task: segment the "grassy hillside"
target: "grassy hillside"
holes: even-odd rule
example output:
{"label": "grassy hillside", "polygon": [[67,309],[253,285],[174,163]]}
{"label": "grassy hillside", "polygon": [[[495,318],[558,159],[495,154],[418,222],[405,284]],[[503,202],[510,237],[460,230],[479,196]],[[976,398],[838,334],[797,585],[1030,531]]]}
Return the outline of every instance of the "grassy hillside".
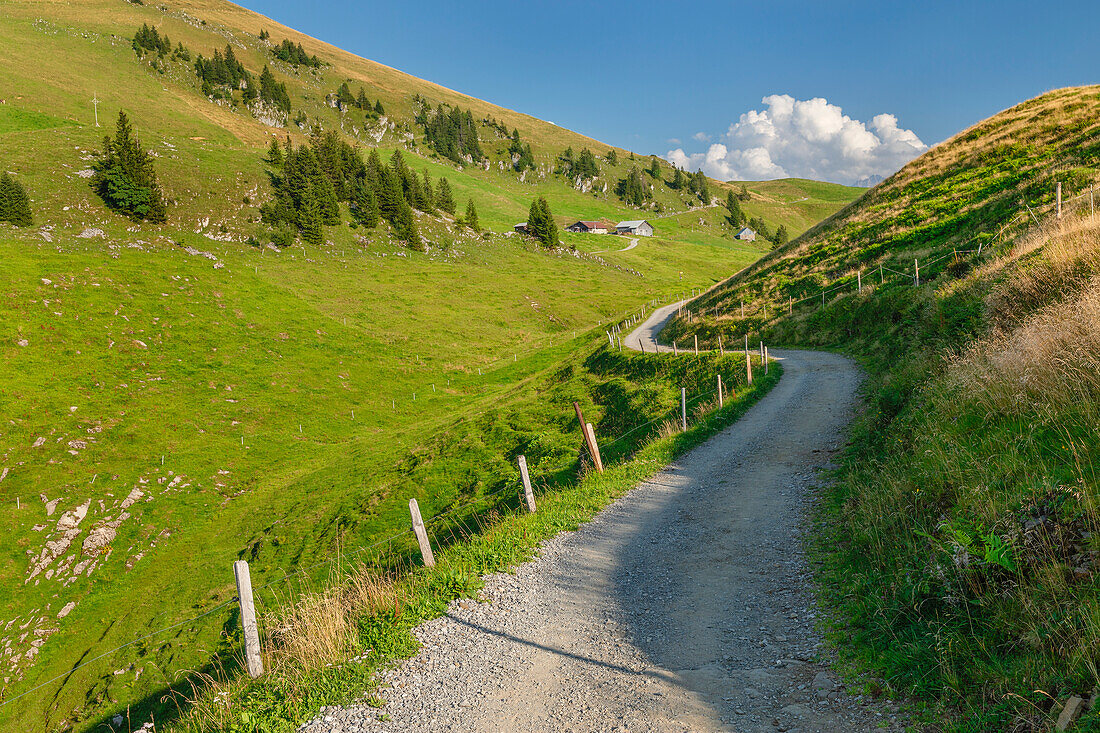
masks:
{"label": "grassy hillside", "polygon": [[[933,149],[841,212],[699,299],[694,316],[675,322],[670,335],[737,338],[747,330],[771,342],[839,348],[858,356],[869,370],[868,403],[836,486],[824,497],[817,548],[824,587],[837,614],[835,632],[841,652],[858,667],[876,672],[887,689],[943,706],[928,718],[944,731],[1049,730],[1071,696],[1087,699],[1097,687],[1096,630],[1100,625],[1099,512],[1096,365],[1100,349],[1095,333],[1100,219],[1095,216],[1091,190],[1100,177],[1100,86],[1054,91],[996,115]],[[1073,729],[1100,730],[1100,718],[1093,709]],[[1059,181],[1066,201],[1060,220],[1053,199]],[[749,313],[741,320],[738,307],[743,298]],[[923,263],[916,286],[914,258]]]}
{"label": "grassy hillside", "polygon": [[[300,577],[323,584],[333,554],[372,543],[407,524],[407,499],[416,495],[429,516],[514,480],[513,455],[523,449],[536,468],[575,462],[577,446],[568,409],[574,398],[586,405],[604,436],[664,410],[676,390],[649,385],[649,369],[600,372],[589,359],[607,324],[651,301],[705,288],[756,260],[765,246],[736,243],[721,210],[671,186],[667,163],[645,209],[628,208],[614,194],[615,181],[651,158],[612,148],[548,123],[483,102],[341,51],[226,2],[201,0],[166,5],[96,0],[60,4],[13,0],[0,11],[0,63],[6,69],[0,115],[0,165],[28,189],[36,220],[29,230],[0,225],[0,402],[0,584],[8,591],[0,602],[0,728],[17,731],[91,729],[121,711],[175,711],[195,679],[182,670],[218,671],[239,649],[230,562],[248,558],[256,586],[308,568]],[[478,235],[445,216],[416,213],[427,252],[407,250],[385,223],[372,231],[348,224],[325,227],[323,244],[271,249],[259,207],[273,198],[265,152],[272,137],[302,144],[318,130],[336,130],[363,150],[401,151],[413,170],[448,179],[461,210],[472,199],[488,232]],[[122,108],[154,161],[168,204],[167,224],[136,223],[108,211],[88,186],[89,167]],[[266,64],[288,89],[293,108],[286,127],[270,127],[252,115],[238,91],[218,99],[206,96],[189,60],[135,54],[130,40],[143,23],[208,59],[227,44],[254,78]],[[806,181],[750,183],[746,212],[797,233],[854,198],[854,189]],[[567,235],[564,248],[548,250],[510,233],[539,195],[548,197],[560,226],[579,218],[652,219],[658,235],[625,252],[627,238]],[[413,118],[418,98],[472,110],[488,166],[458,163],[434,153]],[[597,154],[600,174],[580,184],[553,171],[565,148]],[[334,109],[325,100],[345,82],[385,107],[381,117]],[[516,173],[501,129],[518,130],[537,167]],[[272,56],[285,38],[322,60],[320,68],[292,65]],[[215,614],[99,658],[105,651],[213,609]],[[293,599],[302,586],[279,587],[267,610]],[[711,181],[713,197],[724,197],[723,184]]]}

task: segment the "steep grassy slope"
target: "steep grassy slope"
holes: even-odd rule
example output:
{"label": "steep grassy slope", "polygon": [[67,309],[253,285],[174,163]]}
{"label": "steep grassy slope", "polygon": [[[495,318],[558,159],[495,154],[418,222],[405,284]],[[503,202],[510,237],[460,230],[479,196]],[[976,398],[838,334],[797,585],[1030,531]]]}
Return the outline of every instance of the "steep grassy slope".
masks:
{"label": "steep grassy slope", "polygon": [[[700,298],[693,316],[674,323],[672,334],[735,339],[749,331],[771,342],[838,347],[859,356],[869,370],[868,403],[836,486],[825,495],[818,546],[824,583],[837,614],[836,639],[847,658],[878,674],[888,688],[944,705],[948,713],[936,726],[946,730],[1048,730],[1070,696],[1088,697],[1098,685],[1096,633],[1100,625],[1100,529],[1096,376],[1100,350],[1095,334],[1100,220],[1094,215],[1090,188],[1100,177],[1100,87],[1054,91],[1006,111],[943,143],[825,223]],[[1059,180],[1067,201],[1060,221],[1053,200]],[[1100,720],[1094,710],[1075,729],[1097,730]],[[788,298],[808,297],[788,314]],[[913,259],[924,263],[916,286]],[[740,300],[749,311],[740,319]]]}

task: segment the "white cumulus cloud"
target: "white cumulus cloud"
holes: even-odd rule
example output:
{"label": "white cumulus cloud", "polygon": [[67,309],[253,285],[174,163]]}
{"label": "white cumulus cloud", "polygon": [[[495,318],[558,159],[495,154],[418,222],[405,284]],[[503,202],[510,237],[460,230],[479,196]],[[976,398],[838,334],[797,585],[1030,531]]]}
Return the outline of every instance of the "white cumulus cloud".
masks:
{"label": "white cumulus cloud", "polygon": [[727,132],[704,152],[687,154],[682,148],[671,149],[665,156],[668,161],[688,170],[702,170],[712,177],[722,180],[742,179],[747,180],[798,177],[851,184],[874,175],[887,176],[929,148],[910,130],[900,128],[894,114],[878,114],[867,124],[845,115],[840,107],[820,98],[797,100],[789,95],[769,95],[762,100],[765,109],[746,112],[730,126]]}

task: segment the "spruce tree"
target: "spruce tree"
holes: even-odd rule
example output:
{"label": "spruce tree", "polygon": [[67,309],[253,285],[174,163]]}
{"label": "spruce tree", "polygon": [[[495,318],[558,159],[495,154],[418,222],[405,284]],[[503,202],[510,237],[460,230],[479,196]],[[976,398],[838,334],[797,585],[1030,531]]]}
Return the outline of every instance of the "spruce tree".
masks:
{"label": "spruce tree", "polygon": [[476,232],[480,232],[480,226],[477,212],[473,200],[470,199],[467,205],[465,215],[465,224],[471,229]]}
{"label": "spruce tree", "polygon": [[108,135],[104,140],[104,150],[92,168],[95,172],[89,183],[109,208],[123,214],[136,221],[146,220],[156,223],[166,222],[166,208],[158,184],[152,158],[141,146],[125,113],[120,110],[113,141]]}
{"label": "spruce tree", "polygon": [[323,218],[321,204],[317,199],[314,187],[308,185],[302,195],[298,211],[297,222],[303,241],[317,245],[323,241]]}
{"label": "spruce tree", "polygon": [[545,227],[543,220],[542,210],[539,206],[537,200],[533,200],[530,207],[526,228],[527,234],[541,241],[544,235]]}
{"label": "spruce tree", "polygon": [[780,225],[776,231],[773,240],[773,246],[776,248],[780,247],[788,243],[789,239],[789,235],[785,225]]}
{"label": "spruce tree", "polygon": [[423,179],[421,189],[423,196],[423,202],[424,206],[419,208],[423,211],[431,213],[435,210],[435,196],[428,171],[426,169],[421,172]]}
{"label": "spruce tree", "polygon": [[614,149],[610,149],[605,157],[608,163],[613,166],[617,165],[618,161],[617,153]]}
{"label": "spruce tree", "polygon": [[358,223],[367,228],[374,228],[379,224],[380,215],[378,201],[373,189],[367,180],[363,178],[358,181],[355,188],[353,203],[353,210]]}
{"label": "spruce tree", "polygon": [[747,188],[747,185],[743,184],[739,196],[739,200],[743,201],[747,201],[751,198]]}
{"label": "spruce tree", "polygon": [[439,209],[449,214],[454,215],[456,211],[456,205],[449,183],[446,178],[441,178],[438,185],[436,193],[436,204]]}
{"label": "spruce tree", "polygon": [[686,186],[686,178],[682,169],[675,165],[674,170],[673,180],[671,184],[672,189],[681,190]]}
{"label": "spruce tree", "polygon": [[547,200],[543,197],[539,197],[538,204],[541,211],[541,216],[543,223],[543,241],[546,246],[551,247],[556,247],[559,242],[559,232],[551,211]]}
{"label": "spruce tree", "polygon": [[282,166],[284,161],[283,151],[278,142],[277,139],[273,138],[269,147],[268,154],[268,162],[277,167]]}
{"label": "spruce tree", "polygon": [[744,216],[739,204],[738,200],[733,191],[727,191],[726,206],[729,212],[729,220],[732,226],[736,227],[740,225],[744,218]]}
{"label": "spruce tree", "polygon": [[650,168],[647,170],[650,176],[655,179],[660,179],[662,174],[658,159],[654,155]]}
{"label": "spruce tree", "polygon": [[374,111],[379,115],[384,115],[385,111],[383,106],[381,100],[377,100],[374,107]]}
{"label": "spruce tree", "polygon": [[33,221],[29,198],[24,188],[20,183],[3,171],[0,175],[0,222],[8,222],[16,226],[24,227],[31,226]]}

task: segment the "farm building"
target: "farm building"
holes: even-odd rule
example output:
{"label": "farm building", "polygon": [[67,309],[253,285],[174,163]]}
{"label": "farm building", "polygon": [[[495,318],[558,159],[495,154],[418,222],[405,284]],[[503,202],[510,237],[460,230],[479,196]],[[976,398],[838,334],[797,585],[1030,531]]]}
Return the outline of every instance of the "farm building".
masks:
{"label": "farm building", "polygon": [[518,223],[514,225],[514,231],[520,233],[527,233],[527,222],[521,222],[523,223]]}
{"label": "farm building", "polygon": [[756,232],[748,227],[743,227],[736,235],[736,239],[746,241],[755,241],[756,237]]}
{"label": "farm building", "polygon": [[604,221],[592,221],[580,220],[566,227],[566,231],[580,233],[607,234],[611,228],[611,223]]}
{"label": "farm building", "polygon": [[616,227],[616,233],[643,236],[652,236],[653,232],[653,227],[645,220],[620,221]]}

